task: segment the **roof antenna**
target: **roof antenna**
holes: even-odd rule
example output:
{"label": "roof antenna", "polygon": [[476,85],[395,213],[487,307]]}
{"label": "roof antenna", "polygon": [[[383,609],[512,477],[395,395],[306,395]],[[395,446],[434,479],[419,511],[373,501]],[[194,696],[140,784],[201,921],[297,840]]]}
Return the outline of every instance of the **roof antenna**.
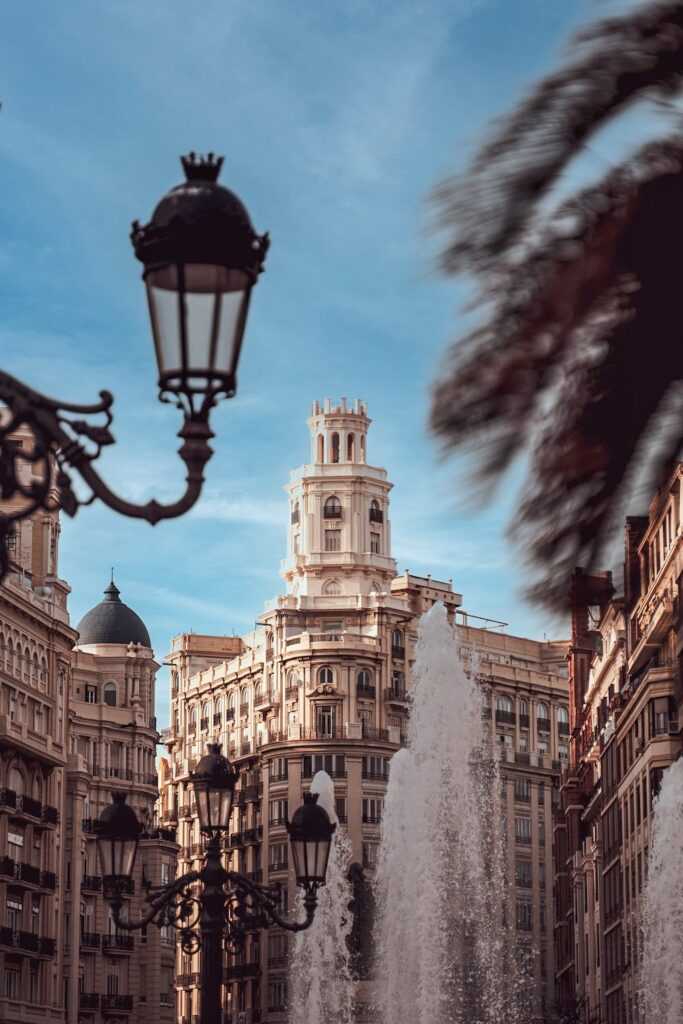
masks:
{"label": "roof antenna", "polygon": [[111,579],[110,581],[113,585],[114,581],[114,568],[112,565],[111,570]]}

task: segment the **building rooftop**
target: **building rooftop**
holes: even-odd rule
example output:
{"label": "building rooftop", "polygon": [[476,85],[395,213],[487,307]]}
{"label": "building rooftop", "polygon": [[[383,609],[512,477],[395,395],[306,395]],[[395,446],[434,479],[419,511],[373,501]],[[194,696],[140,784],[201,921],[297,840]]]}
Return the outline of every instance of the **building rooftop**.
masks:
{"label": "building rooftop", "polygon": [[77,628],[79,635],[78,646],[101,644],[122,644],[137,643],[152,648],[148,631],[142,619],[129,607],[120,600],[120,592],[112,580],[104,592],[104,600],[87,612],[78,624]]}

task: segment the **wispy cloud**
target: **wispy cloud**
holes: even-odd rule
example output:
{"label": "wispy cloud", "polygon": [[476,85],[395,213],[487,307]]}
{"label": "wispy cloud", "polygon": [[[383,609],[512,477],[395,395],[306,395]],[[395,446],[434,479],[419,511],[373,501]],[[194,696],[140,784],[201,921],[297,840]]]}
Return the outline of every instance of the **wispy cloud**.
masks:
{"label": "wispy cloud", "polygon": [[287,502],[268,499],[261,500],[245,497],[231,497],[214,494],[205,496],[191,512],[191,517],[197,519],[207,519],[228,522],[238,522],[277,528],[284,531],[286,527],[287,517]]}

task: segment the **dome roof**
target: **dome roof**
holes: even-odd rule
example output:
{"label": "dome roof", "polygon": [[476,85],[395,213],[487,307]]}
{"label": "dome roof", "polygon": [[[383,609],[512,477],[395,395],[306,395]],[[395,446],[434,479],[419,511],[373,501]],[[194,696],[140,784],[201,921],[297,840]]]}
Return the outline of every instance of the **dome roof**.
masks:
{"label": "dome roof", "polygon": [[78,646],[97,644],[119,644],[138,643],[151,648],[149,633],[142,619],[130,608],[120,600],[120,592],[112,580],[104,592],[104,600],[88,611],[77,625],[79,635]]}

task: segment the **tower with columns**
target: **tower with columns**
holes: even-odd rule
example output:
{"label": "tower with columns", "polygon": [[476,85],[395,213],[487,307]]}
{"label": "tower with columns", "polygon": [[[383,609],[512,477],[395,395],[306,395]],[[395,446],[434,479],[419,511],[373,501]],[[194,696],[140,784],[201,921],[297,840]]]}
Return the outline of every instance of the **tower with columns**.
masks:
{"label": "tower with columns", "polygon": [[387,591],[396,573],[396,565],[392,557],[389,512],[389,493],[392,487],[385,470],[367,463],[367,436],[370,423],[366,405],[358,400],[349,405],[344,397],[339,404],[314,402],[308,423],[310,434],[310,462],[292,471],[286,490],[289,496],[290,516],[287,559],[283,562],[282,571],[289,594],[313,597],[377,594]]}

